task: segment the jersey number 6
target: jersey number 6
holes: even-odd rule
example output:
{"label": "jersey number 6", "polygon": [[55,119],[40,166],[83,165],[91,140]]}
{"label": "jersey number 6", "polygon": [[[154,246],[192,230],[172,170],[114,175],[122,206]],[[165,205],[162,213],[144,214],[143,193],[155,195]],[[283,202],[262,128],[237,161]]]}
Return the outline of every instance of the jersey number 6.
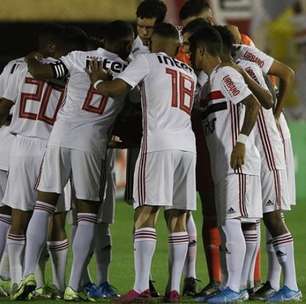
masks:
{"label": "jersey number 6", "polygon": [[193,103],[194,89],[194,81],[192,78],[185,74],[169,68],[166,68],[166,73],[170,75],[171,76],[172,86],[172,95],[171,106],[176,108],[178,107],[183,111],[190,115],[191,113]]}

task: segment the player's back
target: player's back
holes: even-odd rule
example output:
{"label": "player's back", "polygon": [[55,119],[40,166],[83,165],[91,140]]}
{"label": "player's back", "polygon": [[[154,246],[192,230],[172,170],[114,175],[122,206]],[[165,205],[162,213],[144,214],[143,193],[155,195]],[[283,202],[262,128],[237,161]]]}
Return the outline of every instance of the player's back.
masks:
{"label": "player's back", "polygon": [[[8,81],[6,91],[5,89],[4,97],[14,102],[15,104],[13,112],[12,119],[10,126],[10,133],[17,134],[24,136],[33,137],[48,140],[51,131],[56,118],[57,113],[62,103],[64,96],[64,88],[41,80],[34,79],[28,70],[26,62],[19,61]],[[47,58],[42,61],[47,64],[56,62],[56,60],[52,58]]]}
{"label": "player's back", "polygon": [[104,96],[98,93],[92,86],[88,75],[85,70],[89,65],[90,61],[94,60],[98,60],[103,68],[110,71],[114,76],[124,70],[126,64],[119,56],[99,47],[97,50],[85,52],[81,51],[74,51],[65,56],[61,57],[62,65],[55,67],[57,69],[65,69],[69,78],[66,88],[66,97],[64,105],[59,111],[57,121],[49,141],[69,148],[73,148],[87,151],[91,151],[92,149],[101,150],[108,140],[108,134],[117,114],[123,106],[124,97],[114,98]]}
{"label": "player's back", "polygon": [[172,148],[190,151],[194,151],[194,135],[191,128],[191,122],[190,117],[193,104],[196,85],[196,77],[191,67],[184,63],[163,53],[154,53],[138,56],[144,56],[147,67],[150,71],[143,80],[142,87],[142,97],[144,129],[144,136],[148,136],[148,151],[164,150]]}
{"label": "player's back", "polygon": [[[276,123],[272,108],[268,110],[262,107],[260,108],[257,120],[255,139],[255,142],[265,162],[265,168],[269,168],[269,170],[285,169],[285,160],[282,142]],[[261,68],[255,63],[247,60],[243,60],[239,59],[237,62],[242,68],[246,70],[251,77],[262,87],[267,90],[269,90],[264,78]]]}

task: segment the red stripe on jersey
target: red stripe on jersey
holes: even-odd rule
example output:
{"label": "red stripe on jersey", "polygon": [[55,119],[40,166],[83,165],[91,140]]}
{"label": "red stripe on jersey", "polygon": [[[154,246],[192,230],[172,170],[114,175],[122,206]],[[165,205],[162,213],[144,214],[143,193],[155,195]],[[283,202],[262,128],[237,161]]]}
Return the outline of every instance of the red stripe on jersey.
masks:
{"label": "red stripe on jersey", "polygon": [[220,99],[224,98],[224,96],[221,91],[213,91],[209,93],[206,99],[208,100],[206,101],[210,101],[213,100]]}
{"label": "red stripe on jersey", "polygon": [[[260,109],[258,117],[259,127],[261,130],[260,136],[262,141],[263,147],[264,147],[266,156],[268,164],[270,170],[276,170],[274,155],[271,142],[269,137],[268,130],[262,109]],[[268,155],[269,158],[267,158]]]}

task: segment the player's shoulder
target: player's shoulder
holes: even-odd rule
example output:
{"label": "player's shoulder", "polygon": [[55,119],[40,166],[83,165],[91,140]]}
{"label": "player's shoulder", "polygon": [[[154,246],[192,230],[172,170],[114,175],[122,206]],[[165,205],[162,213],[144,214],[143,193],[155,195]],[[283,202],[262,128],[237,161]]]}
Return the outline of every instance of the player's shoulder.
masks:
{"label": "player's shoulder", "polygon": [[21,58],[14,59],[8,62],[5,66],[3,70],[3,73],[8,75],[11,74],[16,73],[14,72],[20,71],[26,68],[27,68],[27,64],[25,60],[25,57],[19,57]]}
{"label": "player's shoulder", "polygon": [[214,71],[212,73],[211,78],[217,80],[221,80],[221,81],[229,77],[234,79],[238,79],[243,76],[234,68],[231,66],[227,65],[223,65],[219,67],[216,67]]}
{"label": "player's shoulder", "polygon": [[261,71],[260,67],[254,62],[243,59],[237,59],[236,62],[238,65],[245,69],[246,68],[250,68],[255,71]]}

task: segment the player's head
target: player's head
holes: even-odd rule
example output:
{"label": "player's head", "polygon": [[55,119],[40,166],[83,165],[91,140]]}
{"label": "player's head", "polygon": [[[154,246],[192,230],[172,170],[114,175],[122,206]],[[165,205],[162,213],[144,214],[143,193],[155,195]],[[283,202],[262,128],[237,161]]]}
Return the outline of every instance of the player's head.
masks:
{"label": "player's head", "polygon": [[73,26],[66,26],[66,27],[63,33],[64,46],[66,54],[67,53],[76,50],[80,50],[82,51],[87,50],[87,45],[88,37],[85,31],[80,28],[81,27]]}
{"label": "player's head", "polygon": [[188,0],[183,6],[180,11],[179,15],[183,26],[185,26],[194,19],[201,18],[205,19],[210,25],[215,24],[214,15],[213,17],[213,12],[207,0]]}
{"label": "player's head", "polygon": [[151,43],[150,46],[151,52],[155,53],[160,52],[164,52],[170,56],[175,57],[177,53],[179,46],[179,33],[175,26],[169,23],[160,23],[155,26],[154,29],[151,39]]}
{"label": "player's head", "polygon": [[58,24],[54,24],[50,23],[52,24],[47,24],[41,27],[38,34],[38,38],[37,43],[38,51],[45,57],[57,57],[57,54],[64,51],[63,39],[63,35],[65,28],[64,26]]}
{"label": "player's head", "polygon": [[215,62],[219,60],[222,55],[222,39],[220,35],[217,30],[212,27],[205,27],[195,32],[190,38],[190,42],[191,58],[193,66],[197,70],[202,70],[207,73],[211,72],[210,71],[211,65],[215,64]]}
{"label": "player's head", "polygon": [[188,54],[190,53],[190,46],[189,39],[192,35],[194,33],[200,29],[204,27],[206,27],[210,25],[202,18],[197,18],[190,22],[184,27],[182,31],[183,39],[183,44],[184,52]]}
{"label": "player's head", "polygon": [[136,13],[137,19],[136,24],[137,22],[137,33],[142,41],[145,45],[149,45],[150,39],[153,32],[154,26],[164,21],[166,15],[167,9],[166,5],[160,0],[145,0],[140,3],[137,9]]}
{"label": "player's head", "polygon": [[123,59],[127,59],[132,50],[132,46],[134,38],[134,32],[132,27],[129,23],[119,20],[108,23],[104,29],[103,38],[104,48],[116,54]]}
{"label": "player's head", "polygon": [[229,29],[225,26],[214,26],[214,29],[216,29],[220,35],[222,39],[223,46],[222,51],[222,56],[223,60],[231,59],[229,58],[232,56],[233,44],[235,43],[235,39],[233,35]]}
{"label": "player's head", "polygon": [[88,51],[95,50],[100,47],[104,45],[103,44],[102,40],[96,37],[92,36],[90,36],[89,38],[88,36],[87,43],[87,49]]}

